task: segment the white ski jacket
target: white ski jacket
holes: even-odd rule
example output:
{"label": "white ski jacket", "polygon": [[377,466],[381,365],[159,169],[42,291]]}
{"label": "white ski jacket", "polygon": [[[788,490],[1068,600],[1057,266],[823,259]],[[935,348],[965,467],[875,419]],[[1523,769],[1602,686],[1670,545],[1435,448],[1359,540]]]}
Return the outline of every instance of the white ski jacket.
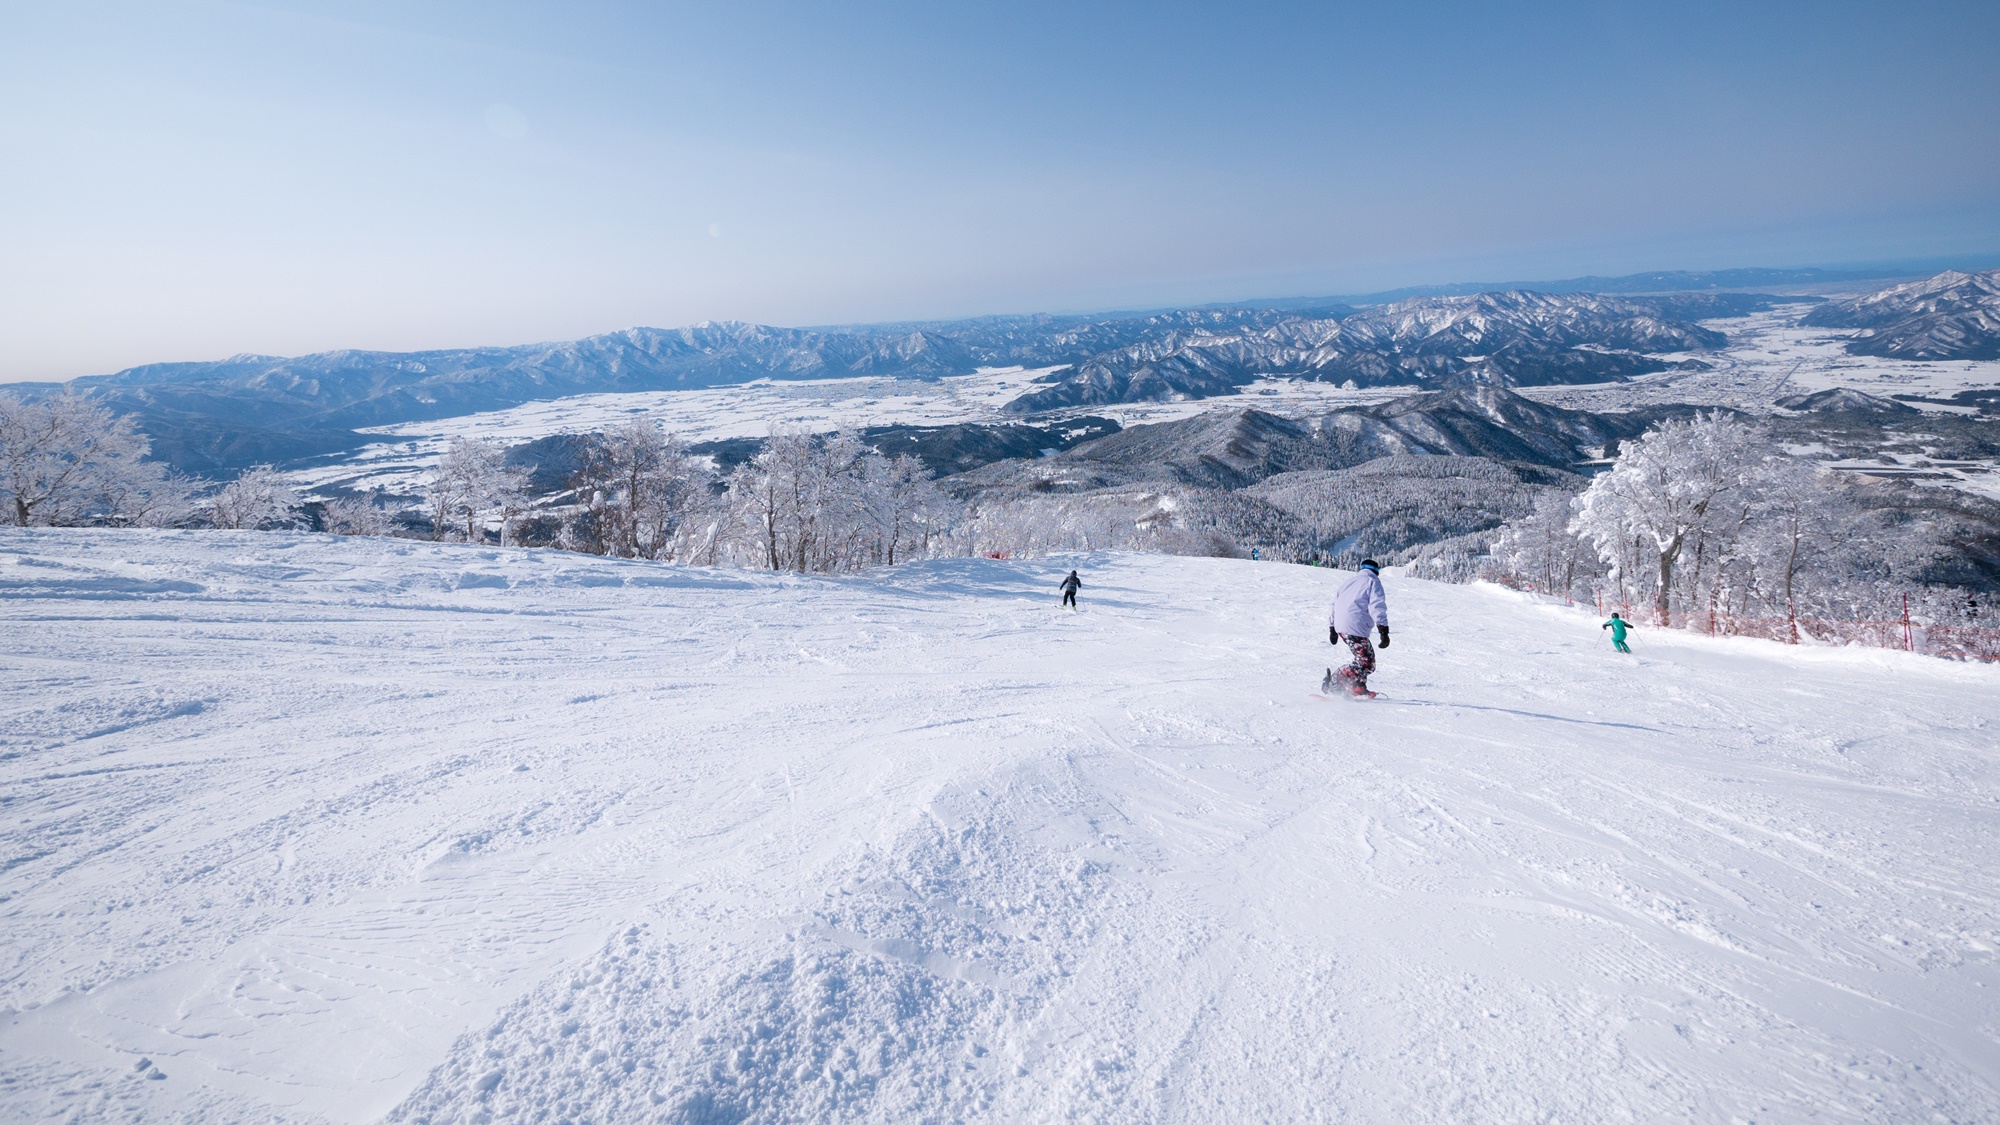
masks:
{"label": "white ski jacket", "polygon": [[1375,626],[1388,626],[1385,592],[1379,577],[1374,573],[1364,569],[1346,581],[1336,593],[1329,620],[1330,626],[1342,635],[1368,635]]}

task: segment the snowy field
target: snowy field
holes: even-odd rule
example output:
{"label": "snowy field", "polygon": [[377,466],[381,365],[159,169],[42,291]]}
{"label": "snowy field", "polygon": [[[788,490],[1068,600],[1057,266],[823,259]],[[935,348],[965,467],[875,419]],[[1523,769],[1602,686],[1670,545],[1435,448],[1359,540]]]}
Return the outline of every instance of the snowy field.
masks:
{"label": "snowy field", "polygon": [[610,427],[636,415],[649,417],[690,443],[766,435],[773,426],[791,426],[819,432],[849,426],[905,424],[932,425],[999,419],[1002,405],[1030,389],[1034,379],[1050,370],[1014,367],[928,381],[881,376],[789,381],[762,379],[742,384],[692,390],[578,395],[475,414],[360,430],[384,439],[320,467],[297,473],[297,480],[315,487],[382,488],[404,492],[417,491],[437,458],[453,438],[490,439],[513,445],[561,432],[589,432]]}
{"label": "snowy field", "polygon": [[[1267,563],[1111,554],[1020,563],[955,559],[837,580],[698,570],[585,556],[282,534],[0,530],[0,837],[0,1119],[102,1121],[1283,1121],[1990,1121],[2000,1118],[2000,667],[1637,631],[1634,657],[1615,657],[1592,617],[1498,591],[1388,578],[1395,633],[1368,704],[1316,700],[1334,572]],[[1084,572],[1083,613],[1058,611],[1053,584],[1073,564]]]}
{"label": "snowy field", "polygon": [[[383,440],[291,475],[308,489],[383,489],[406,496],[420,492],[440,454],[454,438],[491,438],[511,445],[562,432],[590,432],[640,415],[691,442],[763,436],[776,424],[816,431],[886,425],[1002,424],[1021,420],[1001,409],[1052,370],[1015,367],[932,380],[867,377],[802,381],[759,380],[745,384],[696,390],[581,395],[484,413],[369,429]],[[1764,414],[1778,397],[1844,386],[1882,396],[1904,393],[1946,398],[1960,390],[2000,386],[2000,361],[1924,363],[1848,356],[1840,349],[1852,332],[1794,327],[1809,306],[1799,303],[1746,317],[1702,322],[1730,336],[1730,346],[1718,352],[1668,356],[1709,363],[1711,370],[1662,372],[1623,383],[1519,388],[1528,397],[1572,409],[1615,411],[1668,403],[1726,406]],[[1208,399],[1095,406],[1064,412],[1112,417],[1124,425],[1169,421],[1215,410],[1251,407],[1280,415],[1303,417],[1410,395],[1408,386],[1352,390],[1336,384],[1267,376],[1231,394]],[[1959,486],[1992,493],[1995,466],[1973,462],[1960,476]],[[1917,404],[1922,410],[1967,412],[1971,409]]]}
{"label": "snowy field", "polygon": [[[804,381],[757,380],[751,383],[697,390],[579,395],[497,411],[362,430],[385,439],[291,475],[310,488],[384,489],[403,494],[419,493],[437,459],[453,438],[491,439],[514,445],[556,433],[597,431],[641,415],[691,443],[766,435],[773,426],[789,426],[816,432],[887,425],[1012,424],[1023,420],[1002,410],[1006,403],[1033,389],[1033,380],[1055,369],[1006,368],[932,380],[863,377]],[[1328,383],[1266,377],[1229,396],[1179,402],[1118,404],[1079,408],[1065,414],[1109,417],[1127,425],[1174,420],[1215,409],[1252,407],[1279,414],[1304,415],[1407,395],[1409,388],[1350,390]]]}
{"label": "snowy field", "polygon": [[[1697,360],[1711,365],[1711,371],[1666,371],[1620,384],[1521,388],[1522,395],[1569,408],[1596,411],[1628,410],[1639,406],[1674,403],[1732,407],[1755,413],[1769,412],[1776,398],[1844,387],[1883,397],[1903,393],[1945,399],[1960,391],[2000,386],[2000,361],[1914,361],[1847,355],[1843,345],[1858,333],[1850,330],[1800,327],[1797,322],[1812,306],[1786,305],[1745,317],[1701,321],[1702,326],[1727,334],[1730,344],[1719,351],[1668,355],[1669,360]],[[1937,412],[1971,413],[1972,409],[1913,402],[1916,408]]]}

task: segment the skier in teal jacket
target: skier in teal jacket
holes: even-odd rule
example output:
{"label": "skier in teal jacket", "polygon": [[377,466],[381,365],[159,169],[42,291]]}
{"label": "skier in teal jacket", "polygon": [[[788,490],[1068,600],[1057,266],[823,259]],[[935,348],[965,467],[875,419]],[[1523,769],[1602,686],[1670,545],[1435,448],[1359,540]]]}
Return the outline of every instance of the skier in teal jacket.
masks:
{"label": "skier in teal jacket", "polygon": [[1628,621],[1623,620],[1617,612],[1613,612],[1609,620],[1601,625],[1601,629],[1610,629],[1613,643],[1616,651],[1629,654],[1630,650],[1625,641],[1630,625]]}

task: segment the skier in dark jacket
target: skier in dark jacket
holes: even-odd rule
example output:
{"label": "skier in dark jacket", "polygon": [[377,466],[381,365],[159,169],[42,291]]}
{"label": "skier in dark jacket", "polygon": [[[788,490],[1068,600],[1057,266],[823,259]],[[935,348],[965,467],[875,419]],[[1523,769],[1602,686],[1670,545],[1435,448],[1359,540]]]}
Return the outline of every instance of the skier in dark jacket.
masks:
{"label": "skier in dark jacket", "polygon": [[1375,648],[1368,635],[1371,628],[1379,634],[1381,648],[1389,647],[1390,637],[1385,595],[1379,576],[1379,564],[1371,559],[1363,561],[1358,572],[1337,590],[1329,622],[1329,641],[1335,645],[1345,641],[1352,655],[1352,662],[1337,671],[1329,669],[1321,687],[1330,695],[1338,686],[1358,698],[1373,698],[1376,694],[1367,688],[1367,678],[1375,666]]}
{"label": "skier in dark jacket", "polygon": [[1063,596],[1062,605],[1074,609],[1076,605],[1076,595],[1082,584],[1076,570],[1072,570],[1060,585]]}

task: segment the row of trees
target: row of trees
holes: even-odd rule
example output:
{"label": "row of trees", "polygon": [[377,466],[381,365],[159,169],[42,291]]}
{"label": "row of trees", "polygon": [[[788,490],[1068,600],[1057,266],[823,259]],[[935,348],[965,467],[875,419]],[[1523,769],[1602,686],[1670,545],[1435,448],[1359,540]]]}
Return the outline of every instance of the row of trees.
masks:
{"label": "row of trees", "polygon": [[[1467,477],[1461,465],[1388,466],[1378,473],[1293,474],[1276,486],[1233,493],[1157,487],[992,495],[970,510],[941,489],[915,457],[887,457],[848,434],[772,433],[755,457],[722,475],[651,421],[636,419],[574,442],[580,459],[556,492],[535,499],[528,476],[495,441],[459,439],[445,449],[423,493],[433,537],[482,541],[497,522],[502,543],[544,545],[619,557],[814,572],[846,571],[921,557],[1113,548],[1189,553],[1241,553],[1238,540],[1280,544],[1353,505],[1377,475],[1395,499],[1410,477],[1424,478],[1408,513],[1372,494],[1368,528],[1401,518],[1416,539],[1526,501],[1519,481]],[[1812,462],[1786,455],[1757,427],[1717,414],[1664,423],[1624,447],[1616,463],[1579,494],[1537,488],[1531,511],[1506,523],[1480,565],[1484,574],[1560,596],[1651,606],[1655,621],[1680,624],[1702,613],[1786,621],[1795,640],[1800,620],[1853,621],[1876,616],[1902,593],[1934,606],[1951,600],[1918,579],[1939,545],[1924,516],[1867,497]],[[130,422],[72,394],[30,403],[0,395],[0,519],[17,525],[208,526],[247,529],[306,526],[309,504],[280,473],[262,466],[217,489],[145,459],[149,444]],[[379,494],[315,502],[317,526],[340,535],[393,533],[399,513]],[[1415,563],[1426,577],[1463,577],[1484,533],[1447,539]]]}
{"label": "row of trees", "polygon": [[1562,597],[1606,597],[1615,604],[1648,606],[1663,625],[1714,614],[1784,619],[1794,640],[1801,617],[1844,621],[1880,610],[1888,592],[1906,585],[1911,563],[1922,561],[1921,530],[1868,503],[1831,471],[1783,452],[1758,427],[1718,414],[1665,422],[1624,446],[1616,462],[1578,495],[1543,495],[1531,514],[1506,526],[1489,555],[1494,576]]}
{"label": "row of trees", "polygon": [[887,458],[846,433],[820,437],[796,431],[774,432],[759,455],[730,474],[724,496],[726,525],[737,533],[753,565],[800,571],[841,571],[926,556],[943,543],[963,512],[934,482],[922,462],[905,454]]}
{"label": "row of trees", "polygon": [[[504,447],[489,440],[456,439],[443,453],[422,494],[434,537],[480,541],[497,520],[503,544],[520,542],[522,527],[532,525],[533,541],[574,550],[624,557],[828,572],[884,564],[943,551],[962,513],[915,457],[885,457],[846,433],[823,436],[788,430],[775,431],[757,456],[724,478],[651,421],[634,419],[582,443],[588,451],[564,491],[538,500],[531,495],[528,471],[508,464]],[[146,459],[150,443],[131,421],[77,395],[64,394],[34,403],[0,394],[0,519],[21,526],[182,526],[198,523],[228,530],[307,527],[309,503],[279,471],[258,466],[219,488]],[[396,529],[396,513],[381,494],[319,501],[318,524],[336,534],[383,535]]]}
{"label": "row of trees", "polygon": [[792,430],[775,430],[756,457],[720,478],[676,437],[647,420],[633,419],[591,439],[566,491],[548,499],[531,520],[525,472],[505,466],[505,450],[492,441],[459,439],[445,451],[426,489],[434,536],[478,540],[496,519],[504,542],[516,542],[518,528],[530,522],[535,540],[587,553],[714,565],[721,562],[805,572],[837,572],[929,555],[943,548],[962,512],[913,456],[884,456],[847,434],[818,435]]}
{"label": "row of trees", "polygon": [[[151,444],[129,416],[119,416],[81,396],[67,392],[35,403],[0,394],[0,521],[18,526],[60,526],[177,527],[199,522],[222,529],[258,529],[302,526],[307,502],[280,472],[262,465],[221,486],[174,472],[162,462],[146,460]],[[389,530],[390,512],[378,502],[350,499],[327,502],[325,521],[330,530],[380,534]]]}

